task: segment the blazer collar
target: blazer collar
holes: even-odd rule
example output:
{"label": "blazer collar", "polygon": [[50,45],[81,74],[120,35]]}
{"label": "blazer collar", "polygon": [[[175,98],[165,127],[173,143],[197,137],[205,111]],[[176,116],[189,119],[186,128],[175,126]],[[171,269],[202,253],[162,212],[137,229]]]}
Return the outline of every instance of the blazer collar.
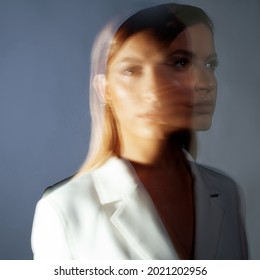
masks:
{"label": "blazer collar", "polygon": [[101,203],[103,204],[107,204],[126,199],[130,194],[134,192],[139,184],[138,178],[135,174],[134,170],[130,163],[126,160],[115,157],[110,157],[102,166],[92,171],[92,176],[95,182],[95,186]]}
{"label": "blazer collar", "polygon": [[[140,258],[145,259],[178,259],[179,257],[173,247],[167,232],[148,194],[138,178],[132,165],[126,160],[112,157],[103,165],[92,172],[92,175],[99,198],[102,205],[106,209],[112,223],[118,230],[129,245],[129,248],[133,249]],[[221,194],[214,180],[210,180],[204,176],[203,172],[193,160],[190,155],[186,153],[187,158],[190,163],[191,170],[195,180],[194,185],[195,217],[196,222],[195,233],[195,259],[214,259],[217,251],[224,211],[217,202],[221,198]]]}
{"label": "blazer collar", "polygon": [[151,199],[140,182],[131,164],[125,160],[117,158],[110,158],[104,165],[92,172],[92,175],[100,201],[102,204],[113,225],[121,234],[126,243],[132,259],[177,259],[179,258],[173,246],[166,230],[159,217]]}

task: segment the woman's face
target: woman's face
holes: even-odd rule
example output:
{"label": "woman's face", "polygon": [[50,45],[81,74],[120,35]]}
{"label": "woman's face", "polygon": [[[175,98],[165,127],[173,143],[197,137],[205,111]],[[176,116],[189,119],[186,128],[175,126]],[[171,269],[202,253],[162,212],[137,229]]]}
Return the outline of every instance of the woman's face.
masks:
{"label": "woman's face", "polygon": [[182,130],[207,130],[211,125],[211,121],[215,106],[217,84],[214,72],[217,62],[212,33],[205,24],[196,24],[182,31],[170,45],[166,46],[156,41],[149,31],[143,31],[133,35],[127,40],[110,62],[106,79],[106,94],[121,133],[129,133],[143,137],[164,139],[174,132]]}

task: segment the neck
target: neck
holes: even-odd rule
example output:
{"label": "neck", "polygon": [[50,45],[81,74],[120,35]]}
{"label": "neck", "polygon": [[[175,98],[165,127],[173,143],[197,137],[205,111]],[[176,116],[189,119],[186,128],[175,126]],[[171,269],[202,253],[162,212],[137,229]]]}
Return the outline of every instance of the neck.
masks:
{"label": "neck", "polygon": [[163,168],[171,165],[178,160],[181,150],[176,143],[168,138],[166,139],[158,139],[142,138],[127,134],[127,138],[122,135],[121,144],[121,151],[120,156],[134,163],[146,166],[159,168]]}

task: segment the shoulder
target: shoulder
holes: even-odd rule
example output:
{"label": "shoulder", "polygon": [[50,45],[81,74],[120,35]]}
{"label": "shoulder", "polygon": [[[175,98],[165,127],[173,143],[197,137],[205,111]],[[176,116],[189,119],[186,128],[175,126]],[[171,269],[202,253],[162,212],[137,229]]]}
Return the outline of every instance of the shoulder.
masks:
{"label": "shoulder", "polygon": [[199,177],[203,184],[214,197],[214,194],[219,194],[222,202],[228,205],[232,205],[234,204],[242,206],[244,209],[244,195],[242,189],[234,179],[224,172],[218,169],[198,163],[193,162],[192,164],[196,166],[197,173],[195,176]]}
{"label": "shoulder", "polygon": [[96,192],[94,184],[92,178],[92,173],[90,172],[80,176],[73,176],[65,179],[47,188],[44,193],[38,204],[47,205],[56,209],[56,211],[62,212],[64,214],[71,213],[77,209],[82,210],[86,204],[87,205],[90,206],[98,201]]}
{"label": "shoulder", "polygon": [[203,184],[209,191],[211,193],[217,193],[221,194],[222,198],[225,198],[229,200],[239,200],[243,199],[243,194],[242,190],[235,180],[229,176],[229,175],[222,171],[218,169],[208,166],[199,163],[193,162],[193,170],[195,170],[195,178],[199,177],[199,179]]}
{"label": "shoulder", "polygon": [[194,165],[195,165],[197,170],[203,181],[213,183],[214,185],[223,186],[231,188],[236,188],[237,183],[236,182],[235,180],[226,173],[221,170],[214,168],[210,166],[207,166],[203,164],[195,162],[191,163]]}
{"label": "shoulder", "polygon": [[41,199],[38,202],[35,211],[32,229],[31,242],[34,254],[34,258],[49,259],[69,259],[74,258],[75,244],[82,244],[79,240],[91,240],[89,236],[93,233],[88,227],[93,227],[99,214],[100,203],[93,184],[91,173],[87,173],[79,177],[71,177],[64,180],[47,188]]}
{"label": "shoulder", "polygon": [[226,173],[218,169],[208,166],[199,163],[195,163],[200,173],[204,180],[208,180],[214,182],[216,182],[231,186],[237,185],[236,184],[235,180],[232,178]]}
{"label": "shoulder", "polygon": [[78,192],[82,191],[82,187],[87,184],[89,187],[92,183],[91,171],[80,176],[76,175],[75,175],[68,177],[46,188],[43,194],[43,197],[55,197],[57,194],[58,196],[62,195],[66,196],[72,192]]}
{"label": "shoulder", "polygon": [[198,162],[194,160],[194,158],[185,150],[184,149],[184,153],[188,161],[195,180],[199,181],[199,183],[205,185],[209,192],[236,192],[237,188],[237,184],[233,178],[232,178],[226,173],[221,170],[212,167]]}

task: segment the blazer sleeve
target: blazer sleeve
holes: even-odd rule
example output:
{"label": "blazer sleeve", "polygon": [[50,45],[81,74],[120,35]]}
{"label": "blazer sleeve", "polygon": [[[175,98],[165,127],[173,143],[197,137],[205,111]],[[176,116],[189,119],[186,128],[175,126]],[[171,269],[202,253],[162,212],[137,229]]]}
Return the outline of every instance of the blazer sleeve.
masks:
{"label": "blazer sleeve", "polygon": [[66,234],[66,222],[62,214],[59,210],[55,203],[46,197],[43,197],[37,204],[35,212],[32,230],[31,243],[33,254],[34,259],[72,259],[69,246],[68,240]]}
{"label": "blazer sleeve", "polygon": [[238,211],[240,219],[240,229],[241,243],[242,259],[248,259],[249,257],[248,247],[248,243],[246,229],[246,215],[245,198],[244,193],[242,189],[238,184],[237,186],[238,202]]}

